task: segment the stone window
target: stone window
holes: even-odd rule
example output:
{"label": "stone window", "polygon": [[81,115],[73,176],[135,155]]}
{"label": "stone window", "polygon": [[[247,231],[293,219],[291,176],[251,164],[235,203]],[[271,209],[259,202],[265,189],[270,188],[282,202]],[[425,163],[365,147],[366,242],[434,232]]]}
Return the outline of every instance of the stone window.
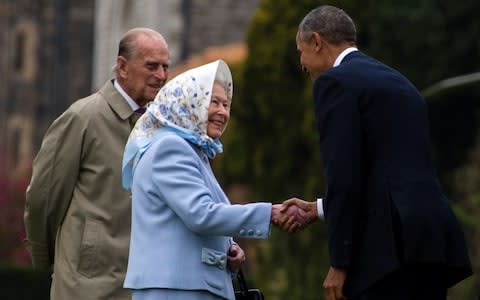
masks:
{"label": "stone window", "polygon": [[13,49],[12,65],[12,69],[16,78],[22,80],[31,80],[35,79],[37,68],[37,56],[38,32],[37,27],[33,22],[23,21],[24,22],[19,22],[15,28],[12,41]]}

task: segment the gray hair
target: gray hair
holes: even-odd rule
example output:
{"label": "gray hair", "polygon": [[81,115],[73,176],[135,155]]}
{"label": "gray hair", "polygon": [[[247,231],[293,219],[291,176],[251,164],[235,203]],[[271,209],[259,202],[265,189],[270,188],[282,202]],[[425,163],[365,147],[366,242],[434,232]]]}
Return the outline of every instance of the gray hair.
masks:
{"label": "gray hair", "polygon": [[299,25],[298,32],[299,37],[301,40],[305,40],[309,38],[313,32],[320,33],[325,40],[330,43],[337,46],[343,43],[356,44],[356,33],[355,24],[345,11],[336,7],[327,5],[322,5],[309,12],[304,18]]}
{"label": "gray hair", "polygon": [[[166,41],[160,33],[154,30],[147,28],[137,27],[139,28],[134,28],[126,32],[121,39],[119,43],[118,52],[118,56],[123,56],[128,60],[137,55],[138,48],[137,41],[139,37],[144,36],[153,39],[159,39],[163,41],[167,45]],[[116,74],[118,66],[114,64],[112,70]]]}

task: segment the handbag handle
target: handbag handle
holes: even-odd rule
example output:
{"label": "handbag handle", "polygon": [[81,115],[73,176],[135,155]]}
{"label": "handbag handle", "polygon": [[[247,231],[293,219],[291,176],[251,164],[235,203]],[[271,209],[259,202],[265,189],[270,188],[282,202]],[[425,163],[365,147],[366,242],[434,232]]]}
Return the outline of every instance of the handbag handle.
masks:
{"label": "handbag handle", "polygon": [[244,297],[245,296],[248,294],[248,289],[244,276],[242,269],[239,269],[238,273],[237,274],[237,279],[240,290],[240,291]]}

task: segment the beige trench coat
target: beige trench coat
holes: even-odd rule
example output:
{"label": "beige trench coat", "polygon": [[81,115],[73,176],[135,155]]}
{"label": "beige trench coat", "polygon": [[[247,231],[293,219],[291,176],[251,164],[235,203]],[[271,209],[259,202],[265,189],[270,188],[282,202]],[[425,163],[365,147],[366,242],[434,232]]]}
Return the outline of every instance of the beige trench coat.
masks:
{"label": "beige trench coat", "polygon": [[45,136],[41,148],[34,161],[32,178],[26,193],[26,204],[24,217],[27,235],[27,244],[32,256],[34,268],[53,268],[51,295],[51,300],[130,299],[130,292],[122,287],[127,265],[130,232],[131,208],[130,194],[121,187],[121,163],[125,145],[132,127],[131,121],[132,109],[109,80],[98,92],[88,97],[77,101],[52,123]]}

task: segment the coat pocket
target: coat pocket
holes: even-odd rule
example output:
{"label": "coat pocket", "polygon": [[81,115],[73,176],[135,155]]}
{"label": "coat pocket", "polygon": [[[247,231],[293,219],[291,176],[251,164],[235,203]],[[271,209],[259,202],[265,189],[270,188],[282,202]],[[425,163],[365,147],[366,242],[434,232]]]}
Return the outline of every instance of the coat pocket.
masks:
{"label": "coat pocket", "polygon": [[101,240],[101,226],[98,222],[88,218],[85,219],[83,234],[79,252],[78,272],[88,278],[96,276],[101,272],[102,268],[100,264],[100,255],[99,251]]}

